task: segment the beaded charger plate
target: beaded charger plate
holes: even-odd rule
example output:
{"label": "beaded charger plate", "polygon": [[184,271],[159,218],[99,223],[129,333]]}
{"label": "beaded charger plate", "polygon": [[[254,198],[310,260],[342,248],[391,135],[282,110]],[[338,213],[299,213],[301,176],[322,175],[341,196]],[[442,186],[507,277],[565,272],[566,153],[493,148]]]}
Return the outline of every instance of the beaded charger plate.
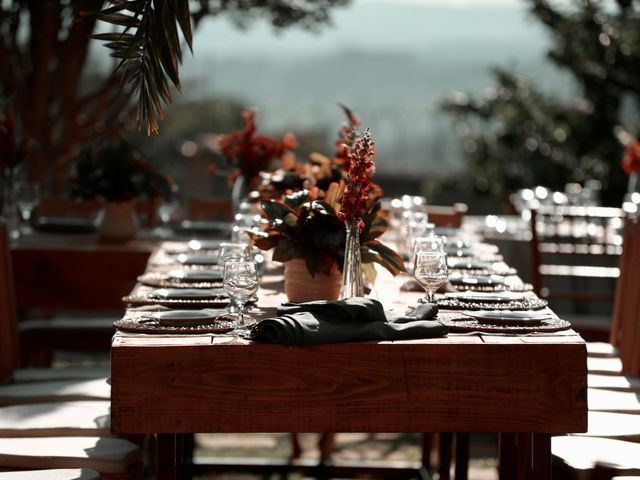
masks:
{"label": "beaded charger plate", "polygon": [[465,273],[473,275],[484,275],[488,276],[493,275],[501,275],[510,276],[517,275],[517,271],[515,268],[509,267],[503,269],[485,268],[476,268],[454,267],[449,267],[449,271],[453,273],[454,272]]}
{"label": "beaded charger plate", "polygon": [[231,331],[238,325],[232,316],[225,312],[204,314],[205,315],[194,315],[191,319],[183,316],[181,322],[174,318],[174,321],[164,321],[171,316],[172,311],[160,312],[147,312],[138,311],[134,312],[130,312],[123,318],[113,323],[116,330],[133,333],[158,334],[223,334]]}
{"label": "beaded charger plate", "polygon": [[454,284],[456,290],[461,291],[493,292],[529,292],[533,291],[533,285],[526,283],[520,284],[510,284],[486,285],[466,285]]}
{"label": "beaded charger plate", "polygon": [[537,298],[527,298],[514,300],[510,300],[502,302],[494,301],[468,300],[463,298],[447,297],[442,297],[437,299],[438,306],[443,309],[460,310],[485,310],[516,311],[539,310],[547,306],[547,301]]}
{"label": "beaded charger plate", "polygon": [[184,289],[184,296],[176,295],[169,297],[156,294],[153,290],[149,290],[135,289],[138,290],[131,295],[123,297],[122,300],[126,304],[134,306],[145,305],[158,305],[176,308],[192,308],[219,307],[228,305],[229,301],[229,297],[221,291],[219,294],[214,294],[198,296],[189,295],[190,289]]}
{"label": "beaded charger plate", "polygon": [[518,324],[517,322],[504,324],[481,322],[470,316],[444,317],[440,319],[440,313],[436,319],[448,327],[451,333],[462,332],[466,333],[470,332],[487,333],[506,333],[523,334],[553,332],[570,329],[572,325],[568,321],[558,318],[553,318],[543,319],[534,324]]}
{"label": "beaded charger plate", "polygon": [[[138,277],[138,281],[143,284],[154,287],[169,288],[218,288],[223,286],[221,269],[220,272],[220,279],[202,280],[196,275],[190,277],[189,275],[181,278],[171,275],[170,272],[148,272]],[[196,273],[208,271],[209,270],[189,270]]]}

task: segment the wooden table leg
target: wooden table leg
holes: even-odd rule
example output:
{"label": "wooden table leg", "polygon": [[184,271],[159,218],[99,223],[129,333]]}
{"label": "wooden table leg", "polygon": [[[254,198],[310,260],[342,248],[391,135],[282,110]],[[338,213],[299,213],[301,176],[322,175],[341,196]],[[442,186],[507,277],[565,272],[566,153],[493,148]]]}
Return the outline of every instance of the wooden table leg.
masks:
{"label": "wooden table leg", "polygon": [[519,480],[531,480],[532,472],[532,434],[528,433],[520,433],[516,435],[516,478]]}
{"label": "wooden table leg", "polygon": [[175,434],[157,434],[156,443],[156,476],[157,480],[178,480],[179,478],[177,455],[177,440]]}
{"label": "wooden table leg", "polygon": [[426,470],[427,472],[431,472],[431,453],[433,445],[433,433],[422,433],[422,455],[421,453],[422,461],[422,468]]}
{"label": "wooden table leg", "polygon": [[439,447],[440,451],[439,458],[439,476],[440,480],[450,480],[451,457],[453,441],[453,433],[440,433],[440,443]]}
{"label": "wooden table leg", "polygon": [[468,469],[470,449],[470,433],[456,433],[455,448],[456,453],[455,456],[455,472],[454,476],[455,480],[468,480]]}
{"label": "wooden table leg", "polygon": [[513,480],[516,476],[516,434],[510,433],[499,433],[499,480]]}
{"label": "wooden table leg", "polygon": [[550,479],[552,475],[551,437],[549,434],[533,434],[533,480],[539,480]]}

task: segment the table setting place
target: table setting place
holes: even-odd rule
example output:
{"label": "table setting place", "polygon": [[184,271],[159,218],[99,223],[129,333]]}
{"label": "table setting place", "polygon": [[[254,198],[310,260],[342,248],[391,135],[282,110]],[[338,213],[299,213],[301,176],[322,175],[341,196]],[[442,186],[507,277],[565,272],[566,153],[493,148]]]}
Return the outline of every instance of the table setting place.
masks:
{"label": "table setting place", "polygon": [[[570,323],[556,317],[534,293],[500,257],[496,247],[458,236],[449,228],[449,237],[433,235],[412,239],[412,262],[406,262],[412,278],[408,281],[405,275],[395,278],[392,288],[402,292],[424,291],[426,295],[402,313],[386,307],[375,298],[375,287],[371,296],[300,302],[287,301],[280,293],[277,303],[260,301],[260,285],[266,262],[258,251],[247,243],[215,241],[164,242],[152,258],[169,259],[162,262],[150,262],[147,271],[138,277],[139,285],[123,300],[129,307],[126,316],[115,324],[123,332],[161,334],[204,334],[238,336],[253,341],[299,345],[356,341],[387,341],[443,337],[449,333],[530,334],[570,329]],[[452,248],[473,252],[473,256],[448,255]]]}

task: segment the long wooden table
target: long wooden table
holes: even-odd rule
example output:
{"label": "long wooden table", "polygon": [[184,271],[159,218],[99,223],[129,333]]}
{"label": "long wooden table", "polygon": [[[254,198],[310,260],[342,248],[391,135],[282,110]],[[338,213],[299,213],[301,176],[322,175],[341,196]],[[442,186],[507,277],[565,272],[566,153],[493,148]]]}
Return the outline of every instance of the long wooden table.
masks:
{"label": "long wooden table", "polygon": [[[179,478],[179,434],[197,432],[491,432],[500,433],[500,479],[551,479],[550,435],[587,431],[587,386],[586,347],[581,337],[570,329],[562,332],[535,335],[451,334],[443,338],[395,342],[369,342],[292,347],[254,343],[232,336],[164,336],[116,334],[112,344],[112,429],[115,434],[158,434],[158,470],[160,478]],[[417,301],[418,293],[399,293],[396,281],[385,279],[377,290],[384,305],[403,309]],[[266,306],[264,314],[284,299],[271,279],[270,289],[261,291],[260,304]]]}

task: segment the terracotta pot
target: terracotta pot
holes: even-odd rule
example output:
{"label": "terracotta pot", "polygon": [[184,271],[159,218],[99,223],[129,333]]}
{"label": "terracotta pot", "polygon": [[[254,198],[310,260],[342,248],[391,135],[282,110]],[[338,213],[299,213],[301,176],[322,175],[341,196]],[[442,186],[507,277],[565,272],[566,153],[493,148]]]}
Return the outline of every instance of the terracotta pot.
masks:
{"label": "terracotta pot", "polygon": [[303,302],[315,300],[335,300],[339,298],[342,284],[342,275],[336,267],[336,273],[330,275],[319,273],[312,277],[308,271],[304,260],[300,259],[294,259],[285,263],[284,284],[285,293],[291,302]]}
{"label": "terracotta pot", "polygon": [[123,243],[136,237],[138,227],[138,223],[133,201],[123,201],[121,202],[107,202],[99,215],[97,220],[99,240],[104,242],[117,243]]}

